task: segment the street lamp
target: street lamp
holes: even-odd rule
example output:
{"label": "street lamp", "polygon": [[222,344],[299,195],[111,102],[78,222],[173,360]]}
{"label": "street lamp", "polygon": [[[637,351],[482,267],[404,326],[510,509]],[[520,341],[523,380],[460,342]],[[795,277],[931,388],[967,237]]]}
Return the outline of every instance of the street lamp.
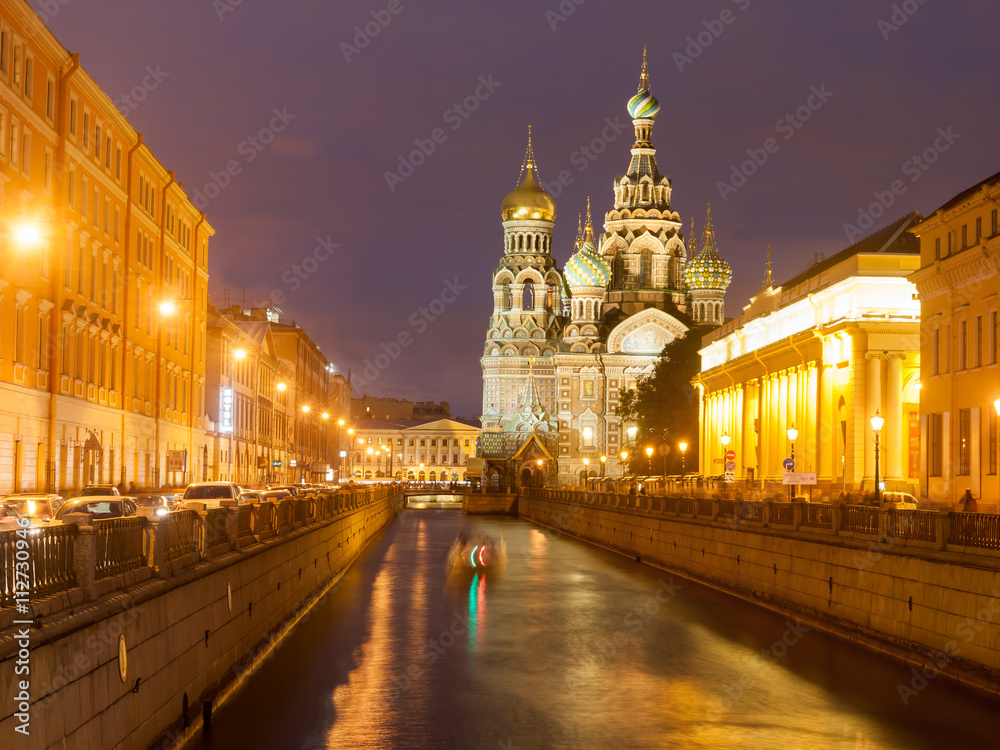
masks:
{"label": "street lamp", "polygon": [[654,447],[648,446],[645,450],[648,460],[648,476],[652,476],[652,458],[654,451]]}
{"label": "street lamp", "polygon": [[874,432],[875,440],[875,501],[876,507],[880,507],[879,465],[880,432],[884,424],[884,420],[877,409],[875,414],[871,419],[871,425]]}
{"label": "street lamp", "polygon": [[585,457],[583,460],[584,468],[585,466],[583,480],[581,483],[582,486],[586,486],[587,479],[589,472],[588,470],[589,468],[590,459]]}
{"label": "street lamp", "polygon": [[620,454],[621,462],[621,475],[624,476],[627,461],[629,454],[627,450],[623,450]]}
{"label": "street lamp", "polygon": [[601,469],[601,478],[605,477],[605,466],[607,459],[607,455],[600,455]]}
{"label": "street lamp", "polygon": [[[787,429],[787,436],[790,442],[790,457],[794,471],[794,460],[795,456],[794,449],[795,441],[799,431],[793,426]],[[794,495],[794,485],[789,484],[789,500],[793,499]]]}
{"label": "street lamp", "polygon": [[14,227],[12,234],[15,242],[23,248],[28,249],[40,244],[42,239],[42,234],[40,228],[36,224],[29,222],[24,222]]}
{"label": "street lamp", "polygon": [[682,462],[682,485],[686,472],[686,467],[685,463],[686,459],[686,452],[688,445],[686,442],[680,442],[678,446],[681,452]]}

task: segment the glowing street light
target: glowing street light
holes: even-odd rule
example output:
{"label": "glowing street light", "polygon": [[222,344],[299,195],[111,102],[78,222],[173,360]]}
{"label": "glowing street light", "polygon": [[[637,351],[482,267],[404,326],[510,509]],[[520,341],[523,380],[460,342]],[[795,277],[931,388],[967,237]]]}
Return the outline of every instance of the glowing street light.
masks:
{"label": "glowing street light", "polygon": [[277,383],[276,388],[279,392],[284,392],[287,390],[287,386],[284,382],[281,382]]}
{"label": "glowing street light", "polygon": [[25,222],[14,227],[13,232],[13,240],[20,246],[25,249],[29,249],[34,247],[41,243],[42,235],[40,228],[35,223]]}
{"label": "glowing street light", "polygon": [[236,360],[240,361],[244,360],[247,356],[247,351],[241,348],[239,348],[234,350],[233,355]]}
{"label": "glowing street light", "polygon": [[176,306],[174,302],[168,300],[160,303],[159,309],[161,314],[165,316],[169,316],[173,315],[176,311]]}
{"label": "glowing street light", "polygon": [[[791,449],[790,452],[790,458],[794,467],[794,445],[799,431],[793,426],[787,429],[787,436],[790,442]],[[794,485],[789,484],[789,499],[791,500],[794,495],[793,489]]]}
{"label": "glowing street light", "polygon": [[629,454],[627,450],[623,450],[620,452],[621,466],[620,464],[621,471],[621,475],[624,476],[625,471]]}
{"label": "glowing street light", "polygon": [[686,468],[685,464],[686,458],[686,452],[688,445],[686,442],[680,442],[678,446],[681,452],[682,462],[682,483],[686,472]]}
{"label": "glowing street light", "polygon": [[876,507],[880,507],[879,465],[880,432],[884,424],[884,420],[877,409],[875,414],[871,419],[871,425],[874,432],[875,440],[875,501]]}
{"label": "glowing street light", "polygon": [[306,404],[301,407],[301,411],[304,413],[308,413],[311,411],[311,407],[307,404]]}
{"label": "glowing street light", "polygon": [[648,466],[649,476],[652,476],[652,457],[655,449],[651,446],[647,446],[645,450],[648,460]]}
{"label": "glowing street light", "polygon": [[601,471],[601,477],[603,478],[605,474],[605,466],[607,459],[607,455],[600,455]]}

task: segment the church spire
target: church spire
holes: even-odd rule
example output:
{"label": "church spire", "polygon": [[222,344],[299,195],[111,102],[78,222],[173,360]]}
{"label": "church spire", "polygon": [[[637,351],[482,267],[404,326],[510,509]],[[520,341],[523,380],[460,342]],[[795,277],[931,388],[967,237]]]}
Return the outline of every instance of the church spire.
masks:
{"label": "church spire", "polygon": [[582,216],[581,214],[578,214],[578,226],[575,243],[575,250],[578,250],[582,247],[584,235],[583,233]]}
{"label": "church spire", "polygon": [[585,237],[584,239],[585,243],[594,243],[594,234],[591,211],[591,200],[588,195],[587,204],[587,212],[585,230]]}
{"label": "church spire", "polygon": [[766,263],[765,278],[763,288],[769,288],[773,287],[772,260],[771,246],[769,242],[768,246]]}
{"label": "church spire", "polygon": [[643,61],[639,91],[648,90],[648,75],[647,52],[647,48],[644,44],[643,57]]}
{"label": "church spire", "polygon": [[693,259],[696,255],[696,246],[697,235],[695,221],[694,217],[691,218],[691,227],[690,240],[688,250],[688,258]]}
{"label": "church spire", "polygon": [[707,211],[705,231],[703,242],[703,252],[711,248],[714,252],[715,246],[714,230],[711,217],[711,205],[709,201],[707,207]]}
{"label": "church spire", "polygon": [[532,125],[528,124],[528,141],[524,159],[518,177],[517,184],[520,185],[527,171],[529,175],[533,175],[537,182],[538,176],[537,163],[533,149],[532,138]]}

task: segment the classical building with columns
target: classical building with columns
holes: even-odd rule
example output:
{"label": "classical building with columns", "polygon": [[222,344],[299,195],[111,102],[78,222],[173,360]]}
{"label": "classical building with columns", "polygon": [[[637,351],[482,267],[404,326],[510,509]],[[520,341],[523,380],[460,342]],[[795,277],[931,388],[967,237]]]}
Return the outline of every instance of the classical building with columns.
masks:
{"label": "classical building with columns", "polygon": [[921,218],[914,212],[809,268],[780,286],[773,283],[769,259],[763,288],[745,305],[743,314],[704,337],[701,372],[696,381],[701,394],[700,420],[701,474],[722,474],[725,436],[729,436],[728,449],[735,451],[736,479],[780,483],[785,459],[794,452],[787,430],[797,428],[794,450],[796,472],[816,472],[820,495],[873,490],[875,477],[875,435],[870,421],[877,411],[886,420],[880,434],[880,475],[886,489],[915,490],[919,475],[920,306],[914,285],[906,278],[920,266],[919,244],[910,230]]}
{"label": "classical building with columns", "polygon": [[[613,206],[604,214],[603,233],[594,230],[588,201],[586,221],[579,221],[575,246],[562,272],[553,257],[556,203],[543,188],[530,140],[518,185],[501,206],[504,234],[503,256],[492,277],[493,303],[483,353],[483,436],[480,457],[486,458],[484,480],[495,487],[549,482],[574,484],[603,472],[617,477],[627,434],[617,413],[622,393],[634,387],[640,378],[651,373],[664,345],[686,334],[692,323],[717,325],[725,318],[724,297],[733,272],[717,252],[718,246],[709,215],[700,254],[694,248],[695,231],[684,236],[681,216],[672,206],[672,182],[659,170],[652,135],[660,105],[649,89],[647,67],[644,61],[639,89],[627,105],[636,132],[626,172],[613,180]],[[534,437],[538,452],[522,450]]]}
{"label": "classical building with columns", "polygon": [[1000,497],[998,474],[998,434],[996,401],[1000,398],[1000,365],[998,361],[998,293],[1000,289],[1000,228],[997,221],[1000,208],[1000,172],[956,195],[913,229],[921,245],[921,268],[911,278],[921,298],[922,360],[920,413],[922,454],[919,497],[954,505],[968,489],[979,501],[979,511],[995,510]]}

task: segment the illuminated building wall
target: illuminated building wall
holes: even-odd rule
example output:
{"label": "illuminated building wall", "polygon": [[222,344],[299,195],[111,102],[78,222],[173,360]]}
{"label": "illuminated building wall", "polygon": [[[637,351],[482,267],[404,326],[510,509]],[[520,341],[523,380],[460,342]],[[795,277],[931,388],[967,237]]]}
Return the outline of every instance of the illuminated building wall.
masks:
{"label": "illuminated building wall", "polygon": [[[204,395],[208,241],[214,230],[98,85],[46,29],[25,1],[0,0],[0,492],[78,488],[88,482],[135,482],[140,486],[177,485],[201,474],[206,450]],[[23,227],[33,227],[39,234],[34,242]],[[163,302],[173,303],[170,313],[160,312]]]}
{"label": "illuminated building wall", "polygon": [[475,456],[477,440],[482,431],[479,427],[458,420],[446,419],[405,420],[361,419],[353,423],[355,432],[349,458],[349,473],[356,480],[390,477],[400,481],[467,481],[466,464],[468,459]]}
{"label": "illuminated building wall", "polygon": [[736,478],[781,482],[784,460],[792,453],[786,430],[794,426],[799,431],[795,444],[795,471],[816,472],[821,491],[826,494],[874,489],[874,437],[869,420],[877,409],[886,421],[881,432],[880,475],[887,489],[913,490],[919,473],[919,303],[907,276],[920,265],[916,239],[907,231],[920,217],[913,213],[810,268],[782,286],[772,284],[769,267],[764,287],[751,299],[740,316],[705,337],[698,385],[701,393],[700,418],[701,474],[716,475],[723,473],[723,435],[730,435],[729,449],[736,451]]}
{"label": "illuminated building wall", "polygon": [[913,230],[920,238],[921,268],[911,278],[919,290],[921,302],[921,341],[922,359],[920,416],[922,450],[920,496],[935,501],[955,504],[967,489],[984,502],[979,509],[986,509],[1000,500],[997,466],[997,417],[994,403],[1000,396],[1000,370],[998,366],[998,290],[1000,286],[1000,249],[998,215],[1000,208],[1000,175],[995,175],[952,198]]}

